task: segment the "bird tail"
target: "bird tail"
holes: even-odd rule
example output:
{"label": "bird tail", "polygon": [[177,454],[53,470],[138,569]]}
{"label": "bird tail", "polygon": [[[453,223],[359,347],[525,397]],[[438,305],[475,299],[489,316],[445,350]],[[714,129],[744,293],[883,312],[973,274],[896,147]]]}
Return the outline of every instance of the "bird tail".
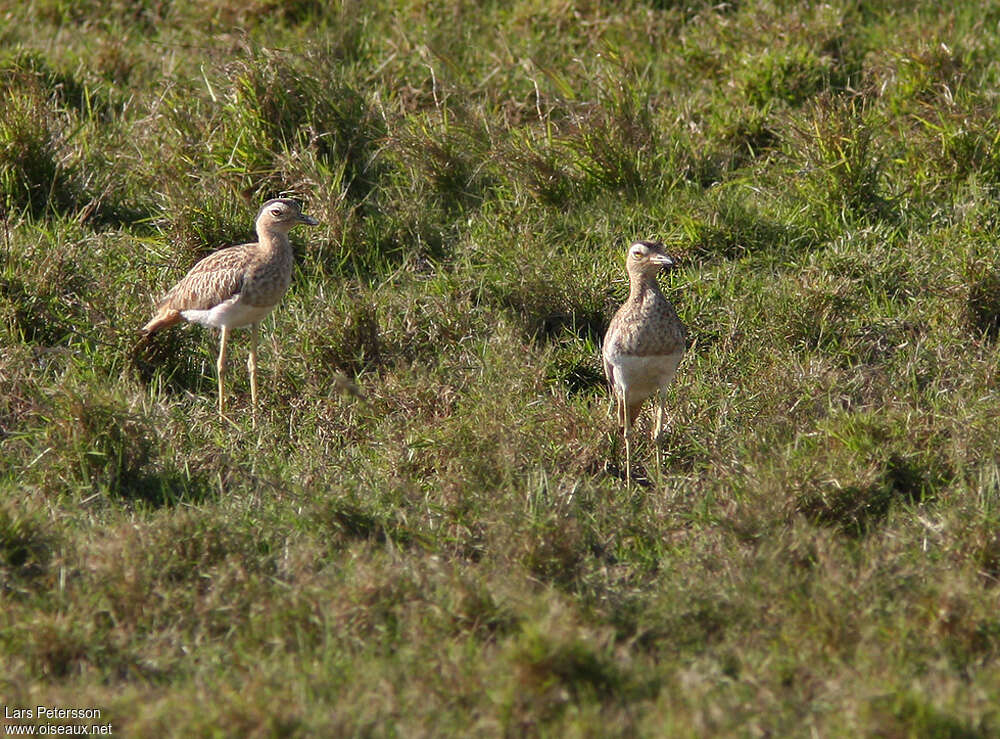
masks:
{"label": "bird tail", "polygon": [[164,307],[159,310],[147,324],[140,329],[140,333],[145,336],[149,336],[160,330],[171,326],[181,321],[182,317],[180,311],[170,308]]}

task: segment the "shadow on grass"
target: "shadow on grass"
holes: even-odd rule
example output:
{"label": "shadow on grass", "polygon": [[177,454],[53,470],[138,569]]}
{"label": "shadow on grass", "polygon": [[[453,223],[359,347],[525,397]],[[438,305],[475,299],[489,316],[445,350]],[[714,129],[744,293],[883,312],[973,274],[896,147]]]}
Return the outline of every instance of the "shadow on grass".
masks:
{"label": "shadow on grass", "polygon": [[732,261],[762,253],[794,251],[810,251],[823,243],[823,234],[813,227],[805,228],[781,222],[770,217],[751,204],[744,202],[737,196],[727,196],[710,212],[689,216],[682,223],[686,251],[695,260],[708,263],[718,260]]}
{"label": "shadow on grass", "polygon": [[55,409],[47,429],[46,444],[58,453],[52,455],[62,470],[59,475],[69,474],[81,485],[120,501],[160,507],[205,501],[214,495],[213,474],[178,465],[165,430],[143,416],[130,413],[112,400],[70,394],[64,400],[64,407]]}
{"label": "shadow on grass", "polygon": [[171,468],[158,470],[141,467],[137,469],[128,469],[116,481],[116,485],[110,489],[111,497],[133,503],[141,503],[154,508],[169,507],[183,503],[194,504],[205,502],[215,497],[216,489],[209,474]]}
{"label": "shadow on grass", "polygon": [[192,339],[189,333],[174,327],[148,337],[137,336],[127,356],[127,363],[144,387],[158,381],[162,383],[163,390],[171,395],[187,393],[198,394],[208,391],[210,383],[206,381],[203,357],[191,350]]}
{"label": "shadow on grass", "polygon": [[83,278],[66,269],[58,279],[32,286],[14,276],[0,277],[0,304],[5,303],[9,304],[9,315],[16,333],[27,343],[39,346],[51,347],[64,345],[75,332],[75,326],[83,321],[82,309],[78,303],[68,297],[83,287]]}
{"label": "shadow on grass", "polygon": [[865,536],[885,520],[894,504],[916,504],[932,501],[938,490],[952,479],[953,473],[948,469],[893,453],[886,462],[879,479],[873,484],[864,486],[854,485],[811,493],[799,500],[798,510],[818,524],[838,529],[847,536],[857,538]]}
{"label": "shadow on grass", "polygon": [[39,52],[22,51],[11,58],[0,61],[0,105],[5,115],[0,123],[0,204],[14,212],[23,212],[36,220],[56,214],[98,226],[129,227],[150,215],[110,195],[115,190],[110,185],[101,192],[101,184],[94,186],[93,177],[67,144],[86,123],[106,122],[112,115],[112,104],[73,76],[54,70]]}
{"label": "shadow on grass", "polygon": [[912,695],[893,695],[875,698],[870,706],[877,725],[881,726],[881,730],[874,733],[879,736],[913,736],[946,737],[950,739],[973,739],[986,736],[982,731],[971,726],[958,717],[942,711],[924,697]]}
{"label": "shadow on grass", "polygon": [[314,509],[313,519],[330,534],[349,540],[359,540],[380,543],[390,542],[403,546],[425,544],[425,536],[383,516],[379,516],[352,502],[342,499],[332,499]]}
{"label": "shadow on grass", "polygon": [[570,394],[598,395],[609,391],[598,351],[581,358],[576,339],[571,337],[570,346],[560,347],[547,366],[546,378],[550,382],[565,387]]}
{"label": "shadow on grass", "polygon": [[0,508],[0,593],[7,594],[25,589],[38,580],[47,570],[59,541],[47,522],[38,514],[13,501],[6,501]]}

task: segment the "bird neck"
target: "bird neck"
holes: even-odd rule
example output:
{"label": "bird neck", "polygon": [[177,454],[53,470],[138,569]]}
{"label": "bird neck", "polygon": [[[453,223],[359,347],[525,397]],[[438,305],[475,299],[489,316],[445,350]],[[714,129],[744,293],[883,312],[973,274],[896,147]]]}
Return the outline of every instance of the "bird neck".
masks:
{"label": "bird neck", "polygon": [[259,248],[262,252],[273,255],[279,255],[289,251],[291,246],[287,233],[281,230],[264,226],[257,226]]}
{"label": "bird neck", "polygon": [[630,273],[630,291],[629,300],[635,302],[642,303],[649,297],[661,294],[660,288],[656,278],[655,273],[641,273]]}

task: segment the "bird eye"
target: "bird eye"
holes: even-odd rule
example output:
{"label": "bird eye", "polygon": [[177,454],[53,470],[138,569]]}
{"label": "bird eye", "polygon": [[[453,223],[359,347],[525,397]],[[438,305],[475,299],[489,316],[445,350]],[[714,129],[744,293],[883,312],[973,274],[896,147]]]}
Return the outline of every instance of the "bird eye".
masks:
{"label": "bird eye", "polygon": [[276,217],[280,217],[282,214],[282,210],[280,209],[271,209],[271,214]]}

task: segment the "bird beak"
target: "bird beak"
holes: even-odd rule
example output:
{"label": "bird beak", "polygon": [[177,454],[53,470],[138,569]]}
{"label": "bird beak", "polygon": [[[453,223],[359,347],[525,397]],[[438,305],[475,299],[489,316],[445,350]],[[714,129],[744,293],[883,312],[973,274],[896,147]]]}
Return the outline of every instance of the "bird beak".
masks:
{"label": "bird beak", "polygon": [[310,216],[303,214],[299,214],[297,217],[298,222],[308,225],[318,225],[318,221]]}
{"label": "bird beak", "polygon": [[653,263],[666,268],[675,266],[676,262],[670,257],[664,254],[659,254],[653,253],[649,258]]}

